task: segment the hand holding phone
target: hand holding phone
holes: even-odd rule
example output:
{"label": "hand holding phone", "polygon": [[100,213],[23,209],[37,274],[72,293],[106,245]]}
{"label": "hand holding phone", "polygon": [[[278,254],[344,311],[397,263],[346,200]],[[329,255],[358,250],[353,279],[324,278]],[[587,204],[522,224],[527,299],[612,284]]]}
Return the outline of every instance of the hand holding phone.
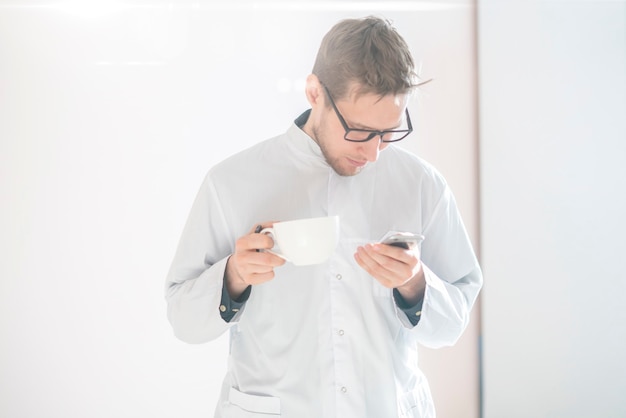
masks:
{"label": "hand holding phone", "polygon": [[416,248],[423,241],[425,237],[419,234],[405,233],[399,233],[393,232],[384,236],[380,243],[399,247],[410,250]]}

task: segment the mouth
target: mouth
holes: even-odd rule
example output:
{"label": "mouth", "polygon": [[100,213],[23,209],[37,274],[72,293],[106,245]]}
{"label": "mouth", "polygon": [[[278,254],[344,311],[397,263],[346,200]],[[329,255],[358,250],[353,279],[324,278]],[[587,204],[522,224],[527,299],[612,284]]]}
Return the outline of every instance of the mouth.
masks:
{"label": "mouth", "polygon": [[367,161],[360,161],[354,160],[348,157],[346,157],[347,161],[353,166],[359,168],[364,167],[367,163]]}

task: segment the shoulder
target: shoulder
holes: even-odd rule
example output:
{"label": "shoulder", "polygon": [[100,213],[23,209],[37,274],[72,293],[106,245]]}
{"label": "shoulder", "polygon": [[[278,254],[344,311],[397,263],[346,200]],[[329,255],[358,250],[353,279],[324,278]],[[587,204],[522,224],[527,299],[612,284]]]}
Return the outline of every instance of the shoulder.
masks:
{"label": "shoulder", "polygon": [[284,134],[264,140],[245,149],[239,151],[229,156],[209,169],[207,176],[215,178],[226,177],[234,175],[244,175],[248,172],[256,170],[260,167],[265,166],[272,163],[272,159],[278,158],[278,154],[284,146]]}
{"label": "shoulder", "polygon": [[406,182],[418,182],[423,186],[429,186],[439,189],[444,189],[448,186],[444,177],[438,169],[426,160],[407,150],[398,146],[392,146],[382,152],[379,161],[383,167],[384,171],[389,173],[398,178],[406,179]]}

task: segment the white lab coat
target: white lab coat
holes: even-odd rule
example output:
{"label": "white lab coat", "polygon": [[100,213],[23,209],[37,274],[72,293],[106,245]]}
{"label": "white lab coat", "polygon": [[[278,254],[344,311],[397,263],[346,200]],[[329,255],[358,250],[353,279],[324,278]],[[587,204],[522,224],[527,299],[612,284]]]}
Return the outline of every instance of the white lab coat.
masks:
{"label": "white lab coat", "polygon": [[[423,418],[435,416],[428,384],[418,368],[417,343],[433,348],[454,344],[466,327],[472,306],[482,284],[482,275],[452,195],[442,176],[426,162],[394,145],[382,151],[378,160],[353,177],[340,177],[326,163],[317,144],[294,124],[285,134],[259,144],[220,163],[209,171],[195,200],[167,279],[166,292],[169,319],[177,338],[190,343],[205,343],[230,330],[230,355],[216,417],[360,418],[403,417]],[[340,242],[330,261],[314,266],[297,267],[288,263],[275,269],[275,280],[253,287],[250,298],[229,324],[221,318],[219,310],[225,265],[237,239],[258,223],[330,215],[340,215]],[[420,323],[412,327],[404,312],[398,309],[390,291],[362,270],[352,258],[358,245],[378,240],[389,230],[419,233],[427,237],[420,247],[427,285]]]}

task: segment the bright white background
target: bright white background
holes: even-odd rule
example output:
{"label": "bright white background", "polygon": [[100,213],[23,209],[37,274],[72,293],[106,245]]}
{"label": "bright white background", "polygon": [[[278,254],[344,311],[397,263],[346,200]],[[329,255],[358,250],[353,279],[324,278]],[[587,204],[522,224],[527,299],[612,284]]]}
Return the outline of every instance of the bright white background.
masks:
{"label": "bright white background", "polygon": [[626,1],[515,1],[481,0],[479,10],[480,127],[481,159],[481,225],[482,259],[486,282],[482,296],[484,349],[484,418],[621,418],[626,416],[626,323],[624,265],[626,248]]}
{"label": "bright white background", "polygon": [[[238,150],[283,131],[306,106],[301,84],[310,70],[322,35],[340,18],[379,13],[391,18],[410,44],[416,58],[423,64],[423,76],[436,78],[410,106],[417,131],[404,145],[433,162],[448,178],[475,243],[478,237],[477,183],[475,31],[473,2],[385,2],[385,10],[373,2],[164,2],[0,1],[0,403],[0,416],[15,418],[211,417],[225,367],[226,339],[192,347],[174,339],[165,317],[163,282],[189,209],[202,178],[210,166]],[[470,418],[478,415],[478,322],[477,318],[455,349],[422,350],[421,365],[430,378],[440,418]]]}

